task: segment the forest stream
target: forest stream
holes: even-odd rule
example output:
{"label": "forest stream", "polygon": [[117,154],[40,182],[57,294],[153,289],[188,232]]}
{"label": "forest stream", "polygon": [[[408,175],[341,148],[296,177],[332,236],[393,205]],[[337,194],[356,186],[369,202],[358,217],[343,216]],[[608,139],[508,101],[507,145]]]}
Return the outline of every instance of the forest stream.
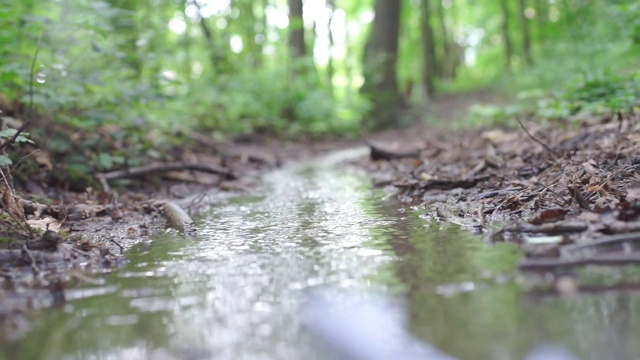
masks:
{"label": "forest stream", "polygon": [[427,217],[419,208],[400,204],[382,191],[374,188],[363,174],[345,168],[343,162],[366,154],[366,148],[341,151],[309,162],[290,165],[266,175],[264,188],[251,194],[220,201],[198,220],[198,235],[196,240],[165,234],[129,250],[129,263],[122,268],[86,275],[103,283],[66,289],[67,302],[61,308],[40,310],[30,315],[32,330],[0,343],[5,359],[329,359],[383,359],[388,348],[401,344],[395,358],[449,359],[534,359],[531,354],[542,346],[558,345],[557,359],[604,359],[631,359],[640,356],[640,299],[635,292],[615,291],[575,294],[569,298],[547,293],[527,291],[516,269],[520,254],[517,246],[507,243],[489,244],[468,230]]}

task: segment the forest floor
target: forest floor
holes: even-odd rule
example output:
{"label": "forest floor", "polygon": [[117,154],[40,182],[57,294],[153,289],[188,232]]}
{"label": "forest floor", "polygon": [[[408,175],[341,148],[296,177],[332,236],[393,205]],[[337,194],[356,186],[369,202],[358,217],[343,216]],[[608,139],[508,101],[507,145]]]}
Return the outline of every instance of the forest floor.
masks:
{"label": "forest floor", "polygon": [[[426,125],[405,130],[404,134],[388,132],[369,142],[372,158],[359,163],[370,172],[375,183],[394,192],[400,201],[426,209],[428,216],[436,221],[459,224],[485,237],[488,242],[510,241],[520,245],[523,255],[519,269],[555,285],[558,291],[575,290],[577,285],[575,277],[568,286],[565,275],[590,265],[624,266],[640,264],[640,116],[636,114],[617,114],[617,116],[581,116],[582,121],[546,123],[516,119],[512,127],[495,127],[458,131],[434,130]],[[473,102],[503,101],[492,97],[491,93],[480,92],[446,97],[437,102],[432,110],[442,122],[454,121]],[[635,278],[613,283],[612,287],[635,286],[640,279]]]}
{"label": "forest floor", "polygon": [[[488,241],[513,241],[521,244],[524,254],[520,269],[559,273],[569,268],[590,264],[627,264],[640,262],[640,204],[640,115],[628,115],[616,120],[595,117],[581,123],[544,125],[526,121],[517,127],[467,130],[453,132],[423,123],[370,135],[365,142],[371,147],[371,157],[354,163],[369,172],[376,186],[386,187],[403,202],[423,206],[434,220],[457,223],[485,236]],[[249,136],[215,144],[199,138],[201,151],[184,151],[178,164],[151,164],[131,171],[95,174],[107,191],[88,189],[83,193],[59,191],[56,197],[35,196],[27,190],[11,198],[6,188],[2,191],[7,216],[0,218],[11,240],[0,242],[0,314],[63,303],[65,283],[89,280],[79,270],[116,266],[126,261],[123,254],[129,248],[166,229],[166,215],[187,237],[190,232],[188,219],[174,213],[175,204],[198,214],[214,200],[251,190],[260,185],[260,175],[286,162],[305,159],[334,150],[363,144],[355,141],[327,141],[312,145],[284,143],[257,136]],[[429,117],[448,123],[462,116],[468,107],[476,103],[496,100],[490,92],[480,92],[445,96],[429,105]],[[142,178],[144,182],[123,191],[109,190],[109,182],[124,177]],[[22,288],[43,288],[39,296],[20,294]],[[34,234],[28,227],[41,229]]]}

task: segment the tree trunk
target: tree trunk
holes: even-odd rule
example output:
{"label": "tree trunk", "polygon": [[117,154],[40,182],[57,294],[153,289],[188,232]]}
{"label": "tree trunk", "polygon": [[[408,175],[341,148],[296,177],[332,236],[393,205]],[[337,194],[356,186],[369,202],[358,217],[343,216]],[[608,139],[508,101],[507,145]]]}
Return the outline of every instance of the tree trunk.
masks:
{"label": "tree trunk", "polygon": [[333,86],[334,69],[333,56],[333,50],[335,43],[332,30],[331,31],[331,26],[334,18],[333,16],[335,9],[334,0],[327,0],[327,4],[330,8],[332,12],[332,16],[328,20],[328,28],[329,40],[328,53],[327,76],[329,85],[331,93],[333,94],[334,87]]}
{"label": "tree trunk", "polygon": [[531,53],[531,40],[529,26],[529,20],[525,13],[527,6],[527,0],[519,0],[520,23],[522,35],[523,53],[524,60],[527,65],[532,65],[533,61]]}
{"label": "tree trunk", "polygon": [[[144,62],[142,60],[139,55],[138,47],[135,43],[139,40],[140,34],[140,30],[133,14],[137,14],[141,4],[135,1],[129,0],[107,0],[107,3],[113,8],[126,11],[126,15],[110,17],[109,18],[114,33],[118,35],[114,39],[121,39],[116,45],[118,49],[125,55],[124,62],[133,72],[132,79],[141,79]],[[62,13],[64,18],[65,12]]]}
{"label": "tree trunk", "polygon": [[194,1],[193,3],[196,7],[198,11],[199,23],[200,27],[205,38],[210,56],[211,64],[215,72],[219,74],[229,72],[229,64],[226,57],[227,51],[226,47],[222,45],[222,42],[217,39],[201,13],[202,9],[198,2]]}
{"label": "tree trunk", "polygon": [[437,67],[435,46],[434,39],[434,32],[431,23],[431,7],[430,0],[422,0],[422,14],[421,21],[423,49],[424,49],[424,66],[423,83],[426,94],[428,98],[433,98],[435,95],[435,89],[434,80],[437,73]]}
{"label": "tree trunk", "polygon": [[440,28],[441,38],[441,49],[442,53],[439,61],[436,62],[436,68],[439,76],[442,80],[449,75],[446,72],[446,64],[450,59],[450,51],[449,53],[450,39],[449,32],[447,28],[444,11],[444,7],[438,2],[436,5]]}
{"label": "tree trunk", "polygon": [[500,0],[500,3],[503,16],[502,29],[504,45],[505,55],[505,67],[507,71],[511,71],[511,61],[513,53],[513,46],[510,38],[509,31],[509,20],[510,16],[508,4],[508,0]]}
{"label": "tree trunk", "polygon": [[542,43],[544,36],[544,29],[546,22],[548,18],[548,14],[546,10],[546,0],[535,0],[535,7],[537,22],[536,20],[537,28],[537,42]]}
{"label": "tree trunk", "polygon": [[298,58],[306,55],[306,49],[304,35],[303,12],[303,5],[302,0],[288,0],[289,12],[289,53],[291,58]]}
{"label": "tree trunk", "polygon": [[363,73],[365,82],[361,89],[361,93],[367,97],[372,103],[372,110],[364,124],[377,128],[389,127],[394,123],[394,119],[403,105],[402,97],[398,90],[396,74],[396,68],[398,52],[401,1],[395,0],[377,0],[375,6],[375,18],[373,22],[371,32],[365,48],[363,63]]}
{"label": "tree trunk", "polygon": [[250,56],[248,56],[250,65],[254,68],[258,68],[261,63],[262,54],[260,45],[255,41],[258,34],[256,30],[255,31],[258,20],[254,11],[254,0],[234,0],[233,3],[240,11],[240,16],[234,21],[239,21],[241,24],[240,29],[242,29],[242,36],[244,48],[244,52]]}

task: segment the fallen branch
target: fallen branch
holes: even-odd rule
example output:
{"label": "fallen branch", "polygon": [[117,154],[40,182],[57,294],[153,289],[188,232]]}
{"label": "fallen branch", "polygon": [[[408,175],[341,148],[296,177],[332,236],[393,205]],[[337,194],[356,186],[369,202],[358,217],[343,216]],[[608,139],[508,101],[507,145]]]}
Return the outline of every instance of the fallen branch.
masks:
{"label": "fallen branch", "polygon": [[451,190],[457,188],[463,188],[465,189],[474,187],[479,182],[489,179],[489,175],[484,175],[468,179],[433,179],[425,181],[420,181],[416,180],[403,183],[401,182],[394,182],[393,185],[399,188],[412,188],[416,186],[421,189],[430,190],[438,189],[439,190]]}
{"label": "fallen branch", "polygon": [[576,259],[549,258],[533,259],[527,259],[522,261],[519,265],[519,269],[523,271],[539,271],[561,269],[591,265],[599,265],[603,266],[610,265],[619,265],[640,264],[640,253],[634,253],[630,254],[605,254],[592,257]]}
{"label": "fallen branch", "polygon": [[640,232],[633,232],[631,233],[626,233],[602,237],[594,241],[582,244],[577,244],[564,246],[561,251],[563,257],[568,257],[575,256],[578,252],[587,250],[592,249],[614,245],[622,245],[626,243],[636,242],[640,242]]}
{"label": "fallen branch", "polygon": [[113,180],[121,178],[135,177],[158,173],[173,171],[183,171],[187,170],[194,171],[199,171],[223,176],[228,179],[233,180],[238,178],[228,170],[223,168],[211,165],[206,165],[190,163],[167,163],[165,164],[157,164],[124,169],[100,174],[98,174],[107,180]]}
{"label": "fallen branch", "polygon": [[490,177],[488,176],[479,176],[477,177],[468,179],[448,180],[437,180],[435,179],[429,180],[421,186],[421,188],[430,189],[451,190],[457,188],[470,188],[476,186],[478,182],[486,180]]}
{"label": "fallen branch", "polygon": [[561,222],[547,223],[539,225],[533,225],[522,221],[504,228],[504,231],[513,232],[543,233],[548,234],[558,234],[587,231],[588,227],[587,223],[577,222]]}
{"label": "fallen branch", "polygon": [[137,177],[147,175],[173,171],[197,171],[219,175],[231,180],[237,179],[236,175],[226,169],[212,165],[206,165],[190,163],[182,163],[177,162],[173,163],[157,164],[124,169],[103,173],[99,173],[94,176],[101,182],[103,186],[107,185],[105,191],[108,189],[108,181],[123,178]]}
{"label": "fallen branch", "polygon": [[522,188],[514,187],[508,187],[508,188],[497,190],[492,190],[483,192],[478,194],[471,197],[471,200],[477,200],[490,198],[498,196],[505,196],[514,194],[522,190]]}
{"label": "fallen branch", "polygon": [[16,198],[18,201],[23,207],[26,213],[29,213],[34,214],[35,217],[38,218],[49,209],[48,205],[43,204],[33,201],[21,198],[16,196]]}
{"label": "fallen branch", "polygon": [[15,262],[30,263],[32,258],[35,262],[53,263],[60,262],[64,261],[64,257],[60,253],[55,253],[40,251],[29,250],[29,255],[31,256],[25,258],[25,253],[21,250],[8,250],[0,250],[0,263]]}
{"label": "fallen branch", "polygon": [[559,153],[552,149],[547,145],[532,135],[526,128],[522,122],[517,116],[516,119],[521,127],[527,135],[528,136],[534,141],[540,145],[554,156],[555,160],[557,160],[561,157]]}

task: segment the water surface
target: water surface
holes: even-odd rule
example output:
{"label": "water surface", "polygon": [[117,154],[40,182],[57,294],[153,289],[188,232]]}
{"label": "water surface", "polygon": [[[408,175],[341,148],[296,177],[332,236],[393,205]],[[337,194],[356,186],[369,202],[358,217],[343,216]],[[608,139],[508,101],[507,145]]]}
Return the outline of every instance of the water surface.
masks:
{"label": "water surface", "polygon": [[[159,236],[152,244],[141,244],[129,252],[130,263],[121,269],[91,276],[105,279],[104,285],[70,284],[67,295],[69,301],[63,308],[43,310],[30,314],[34,329],[18,340],[0,342],[0,359],[326,359],[322,343],[302,325],[302,315],[310,295],[320,293],[336,304],[368,303],[371,293],[391,298],[394,305],[388,309],[388,315],[403,314],[407,333],[461,359],[522,359],[536,345],[551,342],[559,343],[584,359],[632,359],[640,357],[640,300],[636,293],[618,291],[562,298],[525,293],[514,272],[519,257],[517,247],[503,243],[490,245],[458,226],[429,220],[422,209],[402,206],[372,188],[366,176],[345,170],[340,161],[364,154],[364,149],[338,153],[307,164],[291,166],[266,176],[266,187],[256,193],[215,204],[212,211],[199,221],[199,239],[186,241],[171,235]],[[381,338],[399,336],[381,327]]]}

